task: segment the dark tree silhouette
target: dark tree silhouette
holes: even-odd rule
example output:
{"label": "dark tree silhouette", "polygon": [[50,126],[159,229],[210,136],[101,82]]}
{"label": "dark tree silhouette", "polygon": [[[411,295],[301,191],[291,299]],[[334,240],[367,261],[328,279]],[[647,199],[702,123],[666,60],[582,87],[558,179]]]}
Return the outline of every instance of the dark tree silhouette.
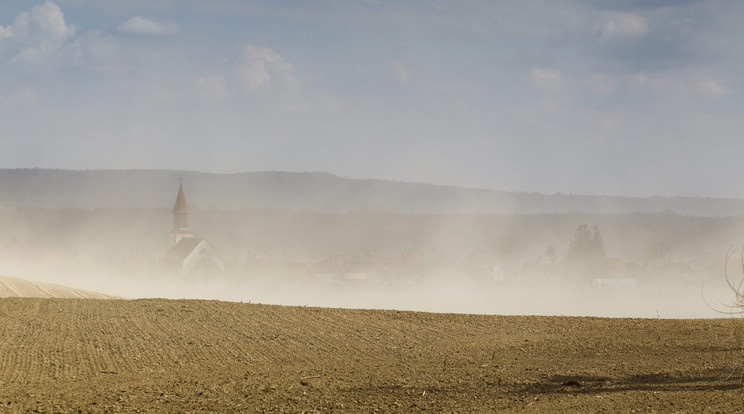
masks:
{"label": "dark tree silhouette", "polygon": [[567,251],[565,261],[578,276],[584,278],[594,278],[603,276],[606,271],[606,251],[603,239],[597,224],[591,228],[586,224],[581,224],[578,227]]}

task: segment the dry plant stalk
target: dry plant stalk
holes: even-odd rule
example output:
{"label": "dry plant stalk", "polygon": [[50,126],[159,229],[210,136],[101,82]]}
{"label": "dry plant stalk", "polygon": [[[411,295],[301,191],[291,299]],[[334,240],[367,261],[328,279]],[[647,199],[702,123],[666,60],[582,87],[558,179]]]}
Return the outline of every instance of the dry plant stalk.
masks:
{"label": "dry plant stalk", "polygon": [[[723,305],[733,310],[727,312],[723,310],[723,313],[734,314],[744,314],[744,291],[742,288],[744,285],[744,276],[738,283],[734,283],[728,275],[728,263],[731,256],[733,248],[730,248],[726,255],[724,265],[724,274],[728,287],[731,289],[735,296],[734,303],[729,305]],[[743,276],[744,274],[744,246],[743,246],[740,253],[740,263]]]}

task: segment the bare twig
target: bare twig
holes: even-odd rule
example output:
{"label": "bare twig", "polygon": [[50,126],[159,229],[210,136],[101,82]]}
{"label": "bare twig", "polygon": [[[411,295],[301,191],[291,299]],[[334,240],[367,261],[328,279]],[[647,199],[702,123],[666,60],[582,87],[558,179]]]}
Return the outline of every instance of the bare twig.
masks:
{"label": "bare twig", "polygon": [[[727,304],[721,303],[721,306],[731,309],[730,311],[725,311],[720,309],[717,309],[710,305],[703,296],[706,305],[717,312],[731,315],[744,314],[744,277],[737,284],[732,280],[728,273],[728,263],[730,260],[733,253],[733,245],[727,252],[724,261],[724,275],[726,283],[729,288],[733,293],[735,298],[733,304]],[[744,274],[744,245],[741,250],[740,263],[743,276]]]}

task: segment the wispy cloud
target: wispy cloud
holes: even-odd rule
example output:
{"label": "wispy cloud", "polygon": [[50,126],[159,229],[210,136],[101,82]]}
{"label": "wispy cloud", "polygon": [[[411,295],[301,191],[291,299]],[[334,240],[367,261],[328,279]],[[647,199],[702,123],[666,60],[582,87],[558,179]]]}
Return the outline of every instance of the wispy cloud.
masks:
{"label": "wispy cloud", "polygon": [[21,90],[4,97],[0,97],[0,109],[4,110],[11,109],[21,108],[33,105],[38,102],[38,98],[35,92],[29,88],[25,88]]}
{"label": "wispy cloud", "polygon": [[212,103],[221,101],[227,98],[230,94],[227,88],[225,78],[220,75],[210,75],[208,76],[196,78],[194,83],[204,99],[208,103]]}
{"label": "wispy cloud", "polygon": [[600,36],[605,39],[610,39],[641,36],[649,32],[649,26],[646,18],[638,14],[622,12],[611,12],[605,17],[603,22],[600,27]]}
{"label": "wispy cloud", "polygon": [[118,26],[118,31],[126,33],[158,35],[173,35],[179,32],[180,28],[175,22],[169,20],[159,21],[149,19],[139,16],[133,16],[125,22]]}
{"label": "wispy cloud", "polygon": [[242,48],[237,61],[234,67],[235,72],[238,76],[244,88],[249,91],[254,91],[258,89],[281,85],[290,87],[298,82],[293,73],[293,66],[278,54],[270,48],[261,46],[246,44]]}
{"label": "wispy cloud", "polygon": [[10,26],[6,27],[0,25],[0,40],[4,39],[2,38],[7,38],[12,36],[12,30]]}
{"label": "wispy cloud", "polygon": [[551,91],[557,91],[562,89],[564,85],[564,80],[560,73],[556,70],[543,68],[535,68],[530,73],[530,78],[534,87],[539,89]]}
{"label": "wispy cloud", "polygon": [[721,82],[712,76],[703,72],[682,72],[678,73],[662,74],[648,76],[644,74],[638,74],[636,77],[641,83],[645,87],[655,92],[668,99],[698,99],[702,98],[717,99],[726,97],[731,91],[728,87],[724,86]]}

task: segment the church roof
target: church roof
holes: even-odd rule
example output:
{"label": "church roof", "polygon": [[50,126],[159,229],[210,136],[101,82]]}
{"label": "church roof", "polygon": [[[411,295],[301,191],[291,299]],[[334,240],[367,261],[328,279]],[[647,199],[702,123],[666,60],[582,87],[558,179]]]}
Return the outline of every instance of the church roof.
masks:
{"label": "church roof", "polygon": [[174,208],[172,213],[189,213],[188,205],[184,193],[182,184],[180,184],[178,193]]}
{"label": "church roof", "polygon": [[172,263],[181,263],[190,255],[193,250],[197,248],[200,243],[205,240],[202,238],[198,238],[184,237],[174,246],[168,250],[164,257],[164,261]]}

